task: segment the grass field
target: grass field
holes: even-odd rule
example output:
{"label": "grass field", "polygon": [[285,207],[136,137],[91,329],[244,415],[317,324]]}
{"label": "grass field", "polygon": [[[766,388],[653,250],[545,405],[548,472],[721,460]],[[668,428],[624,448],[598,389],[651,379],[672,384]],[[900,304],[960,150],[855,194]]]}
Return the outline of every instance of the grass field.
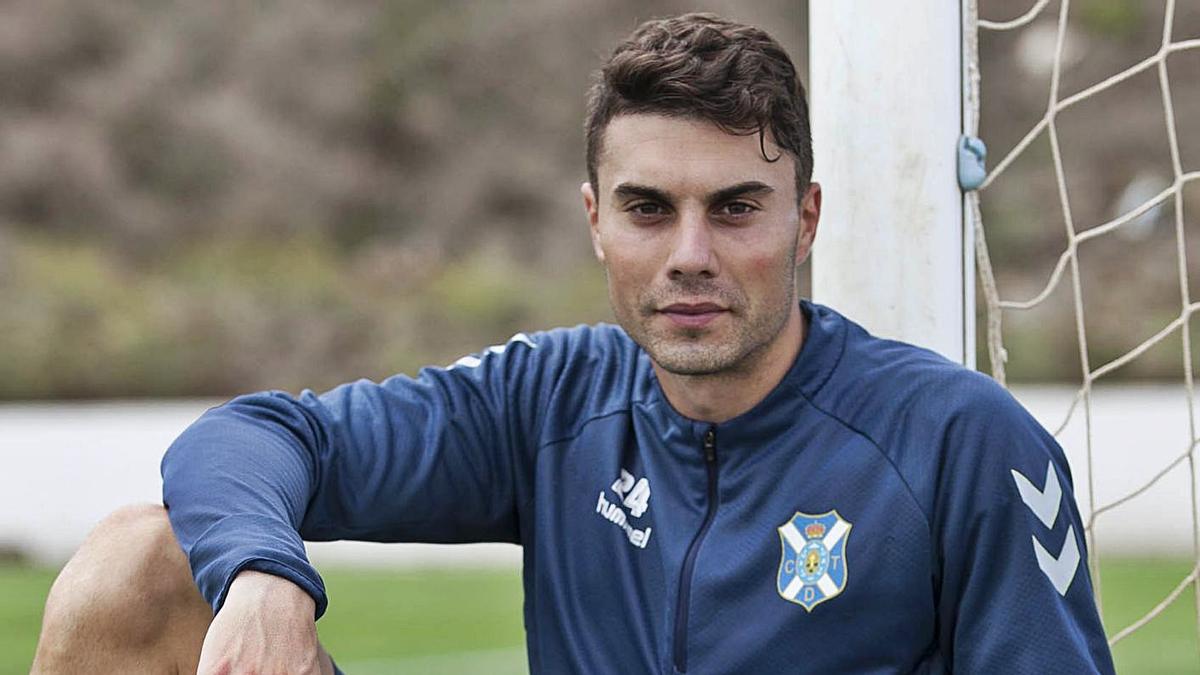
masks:
{"label": "grass field", "polygon": [[[332,598],[329,611],[319,624],[320,637],[349,675],[377,675],[400,673],[438,675],[485,672],[496,675],[525,672],[519,574],[493,571],[405,572],[326,570],[324,574]],[[1114,651],[1119,673],[1138,675],[1176,675],[1200,672],[1200,652],[1197,648],[1194,595],[1190,589],[1157,620],[1117,645]],[[55,574],[51,570],[0,567],[0,675],[27,673],[37,638],[44,598]],[[1110,631],[1117,630],[1144,614],[1187,574],[1188,562],[1141,560],[1106,560],[1102,570],[1105,617]]]}

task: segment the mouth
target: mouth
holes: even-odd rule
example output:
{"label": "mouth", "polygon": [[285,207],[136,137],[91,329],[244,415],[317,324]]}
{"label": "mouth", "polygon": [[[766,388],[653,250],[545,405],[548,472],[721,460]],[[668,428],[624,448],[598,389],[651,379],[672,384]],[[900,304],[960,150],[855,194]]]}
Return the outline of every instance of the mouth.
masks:
{"label": "mouth", "polygon": [[713,303],[675,303],[657,310],[660,314],[664,316],[677,326],[687,328],[703,328],[724,314],[728,313],[728,309]]}

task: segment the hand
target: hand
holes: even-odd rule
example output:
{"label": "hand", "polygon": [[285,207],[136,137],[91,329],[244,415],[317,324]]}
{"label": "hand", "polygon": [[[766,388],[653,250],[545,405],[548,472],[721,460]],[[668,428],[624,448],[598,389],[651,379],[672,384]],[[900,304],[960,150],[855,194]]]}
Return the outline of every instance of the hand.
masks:
{"label": "hand", "polygon": [[303,675],[333,675],[332,662],[319,645],[314,617],[315,602],[304,590],[284,578],[255,571],[240,572],[231,585],[224,604],[209,627],[202,647],[197,675],[238,675],[244,673]]}

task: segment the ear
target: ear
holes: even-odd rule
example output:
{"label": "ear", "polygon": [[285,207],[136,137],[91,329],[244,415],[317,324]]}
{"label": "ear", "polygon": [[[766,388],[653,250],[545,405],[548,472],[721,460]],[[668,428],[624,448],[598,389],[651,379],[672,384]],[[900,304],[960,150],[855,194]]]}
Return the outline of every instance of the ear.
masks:
{"label": "ear", "polygon": [[820,217],[822,197],[820,183],[811,182],[800,204],[800,231],[797,240],[796,260],[797,266],[806,260],[811,250],[815,238]]}
{"label": "ear", "polygon": [[588,217],[590,232],[594,253],[601,264],[605,263],[605,258],[599,230],[599,221],[598,202],[592,186],[589,182],[583,182],[580,189]]}

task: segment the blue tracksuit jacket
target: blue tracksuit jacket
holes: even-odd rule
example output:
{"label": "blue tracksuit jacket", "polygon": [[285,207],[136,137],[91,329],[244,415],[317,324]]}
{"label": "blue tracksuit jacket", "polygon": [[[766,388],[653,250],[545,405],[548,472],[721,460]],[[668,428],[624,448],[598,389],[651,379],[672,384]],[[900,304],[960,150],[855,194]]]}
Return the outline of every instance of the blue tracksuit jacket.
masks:
{"label": "blue tracksuit jacket", "polygon": [[717,426],[684,418],[666,402],[647,357],[618,327],[603,325],[516,336],[508,344],[418,376],[348,384],[324,393],[245,395],[206,413],[173,444],[163,460],[164,504],[202,592],[217,610],[237,572],[250,568],[282,575],[308,590],[323,613],[327,602],[321,579],[305,558],[302,539],[443,542],[507,541],[524,546],[525,620],[530,666],[533,673],[1112,673],[1113,667],[1091,592],[1081,523],[1065,458],[1058,444],[999,385],[923,349],[876,338],[833,310],[804,301],[809,330],[802,351],[783,381],[755,409]]}

